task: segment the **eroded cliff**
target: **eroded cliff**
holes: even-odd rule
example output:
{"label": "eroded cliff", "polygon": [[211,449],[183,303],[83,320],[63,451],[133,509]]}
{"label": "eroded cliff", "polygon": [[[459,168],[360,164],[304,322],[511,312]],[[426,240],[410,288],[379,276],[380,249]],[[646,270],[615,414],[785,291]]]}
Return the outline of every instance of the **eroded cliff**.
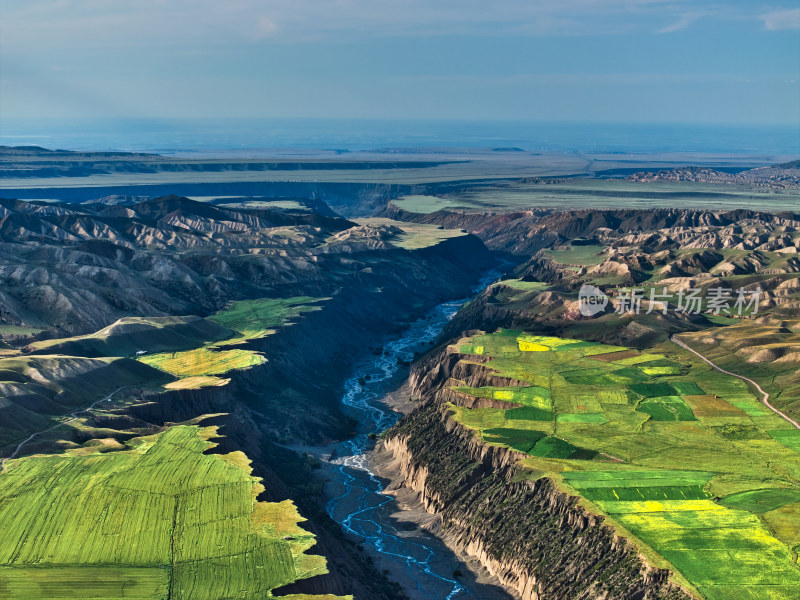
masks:
{"label": "eroded cliff", "polygon": [[487,445],[451,417],[447,402],[459,403],[459,399],[445,385],[451,377],[473,385],[509,385],[507,378],[497,380],[480,365],[465,366],[445,351],[425,358],[414,368],[411,379],[412,394],[422,403],[387,434],[384,444],[398,461],[406,485],[418,493],[425,510],[440,515],[445,531],[460,549],[478,558],[489,571],[526,600],[554,599],[686,599],[689,594],[669,582],[669,571],[649,566],[634,544],[616,534],[601,516],[595,515],[580,506],[577,499],[558,489],[550,479],[520,468],[516,461],[524,455],[506,448]]}

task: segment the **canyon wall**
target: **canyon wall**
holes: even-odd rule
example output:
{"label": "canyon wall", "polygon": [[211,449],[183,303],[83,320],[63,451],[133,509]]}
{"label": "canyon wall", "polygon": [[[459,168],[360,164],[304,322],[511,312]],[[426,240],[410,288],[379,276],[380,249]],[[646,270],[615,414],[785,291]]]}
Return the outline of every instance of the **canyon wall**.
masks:
{"label": "canyon wall", "polygon": [[459,402],[459,398],[444,386],[451,377],[466,381],[468,385],[509,384],[507,379],[496,380],[478,365],[465,367],[444,351],[423,359],[414,369],[411,379],[412,394],[422,403],[385,436],[384,445],[398,461],[405,485],[417,492],[424,509],[441,517],[444,530],[459,549],[475,557],[508,587],[517,591],[524,600],[593,599],[685,600],[691,596],[669,582],[669,571],[650,567],[635,546],[604,523],[603,517],[591,513],[578,504],[578,499],[558,489],[552,480],[521,469],[515,462],[525,455],[509,449],[485,444],[469,430],[453,419],[445,402]]}

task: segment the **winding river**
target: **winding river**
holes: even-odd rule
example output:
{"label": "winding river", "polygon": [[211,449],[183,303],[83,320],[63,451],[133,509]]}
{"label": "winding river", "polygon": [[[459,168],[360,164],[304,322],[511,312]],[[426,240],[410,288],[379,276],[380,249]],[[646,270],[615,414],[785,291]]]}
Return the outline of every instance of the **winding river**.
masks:
{"label": "winding river", "polygon": [[[401,383],[416,352],[427,348],[439,335],[446,324],[469,299],[442,303],[425,317],[415,322],[399,337],[385,344],[381,355],[358,366],[346,383],[342,402],[359,422],[358,435],[336,445],[331,461],[335,487],[341,491],[327,503],[327,512],[347,532],[356,536],[378,553],[384,566],[389,562],[400,567],[405,579],[403,586],[412,597],[436,600],[455,600],[483,598],[474,588],[484,586],[472,583],[454,575],[452,553],[437,537],[424,533],[409,534],[391,515],[399,510],[393,496],[383,493],[385,482],[375,475],[370,464],[372,441],[368,434],[383,431],[395,424],[401,416],[381,401],[387,392]],[[480,290],[499,276],[493,271],[482,280]],[[443,560],[443,555],[449,555],[450,560]],[[394,569],[393,578],[399,570]]]}

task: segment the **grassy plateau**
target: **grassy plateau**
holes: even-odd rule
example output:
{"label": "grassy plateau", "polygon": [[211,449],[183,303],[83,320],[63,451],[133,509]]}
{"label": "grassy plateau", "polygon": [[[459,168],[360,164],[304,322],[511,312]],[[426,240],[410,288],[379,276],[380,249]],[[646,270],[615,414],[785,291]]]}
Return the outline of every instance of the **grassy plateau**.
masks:
{"label": "grassy plateau", "polygon": [[668,207],[679,208],[702,208],[716,210],[750,209],[756,206],[765,211],[792,210],[798,203],[798,190],[758,190],[745,186],[687,182],[641,182],[622,180],[576,179],[555,183],[499,182],[492,186],[467,188],[443,195],[408,195],[392,201],[397,207],[410,212],[431,213],[440,210],[473,212],[486,210],[495,211],[512,211],[536,208],[570,209],[591,208],[616,208],[649,209]]}

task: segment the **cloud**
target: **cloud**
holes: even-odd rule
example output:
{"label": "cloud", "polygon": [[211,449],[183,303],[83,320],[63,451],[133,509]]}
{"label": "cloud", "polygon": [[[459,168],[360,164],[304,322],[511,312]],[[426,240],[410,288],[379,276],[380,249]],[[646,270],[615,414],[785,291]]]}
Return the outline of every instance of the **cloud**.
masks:
{"label": "cloud", "polygon": [[119,3],[106,0],[4,0],[3,18],[0,22],[0,35],[8,44],[47,43],[84,46],[206,43],[237,43],[241,41],[283,40],[288,41],[365,37],[443,35],[581,35],[610,34],[626,31],[652,31],[655,23],[678,18],[698,4],[692,0],[496,0],[488,4],[485,0],[230,0],[224,3],[214,0],[140,0],[134,3]]}
{"label": "cloud", "polygon": [[686,29],[704,16],[702,13],[694,12],[687,13],[684,13],[678,20],[671,24],[658,30],[658,33],[666,34],[680,31]]}
{"label": "cloud", "polygon": [[764,22],[764,28],[769,31],[792,30],[800,30],[800,9],[791,9],[787,10],[779,10],[760,15],[759,19]]}
{"label": "cloud", "polygon": [[278,31],[278,27],[271,19],[262,16],[257,19],[256,30],[255,35],[256,39],[262,39],[270,36],[274,34]]}

